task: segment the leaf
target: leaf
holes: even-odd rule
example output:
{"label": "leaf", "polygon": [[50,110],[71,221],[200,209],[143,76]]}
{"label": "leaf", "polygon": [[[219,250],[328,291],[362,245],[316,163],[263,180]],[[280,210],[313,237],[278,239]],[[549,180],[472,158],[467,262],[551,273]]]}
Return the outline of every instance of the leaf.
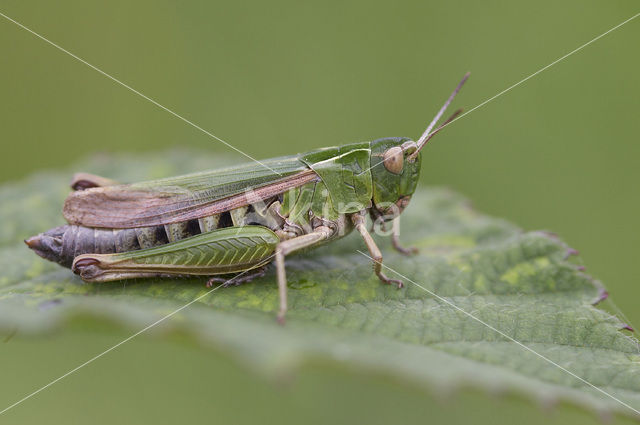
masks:
{"label": "leaf", "polygon": [[[10,331],[41,332],[61,326],[73,317],[89,315],[126,324],[137,331],[200,296],[204,297],[160,324],[159,329],[177,328],[226,351],[260,373],[277,376],[291,374],[303,363],[321,360],[396,377],[398,381],[423,385],[437,394],[468,386],[494,391],[514,391],[547,404],[562,400],[602,413],[617,412],[633,416],[633,411],[613,398],[640,409],[640,353],[637,340],[621,331],[625,324],[593,305],[607,296],[602,286],[566,259],[573,251],[552,235],[542,232],[525,233],[510,223],[473,212],[463,197],[442,188],[419,189],[402,220],[403,241],[421,248],[418,256],[406,257],[394,253],[388,240],[377,239],[385,255],[385,265],[407,277],[403,290],[381,284],[372,273],[370,260],[357,251],[365,248],[356,234],[311,252],[287,259],[290,310],[286,327],[276,325],[277,292],[273,269],[262,279],[236,287],[220,289],[208,294],[203,279],[151,279],[87,285],[69,271],[37,257],[22,244],[22,239],[63,223],[60,212],[72,171],[85,170],[127,182],[210,168],[224,163],[223,159],[200,153],[173,151],[139,157],[97,157],[70,171],[40,174],[0,189],[0,327]],[[579,376],[612,397],[593,388],[566,371]]]}

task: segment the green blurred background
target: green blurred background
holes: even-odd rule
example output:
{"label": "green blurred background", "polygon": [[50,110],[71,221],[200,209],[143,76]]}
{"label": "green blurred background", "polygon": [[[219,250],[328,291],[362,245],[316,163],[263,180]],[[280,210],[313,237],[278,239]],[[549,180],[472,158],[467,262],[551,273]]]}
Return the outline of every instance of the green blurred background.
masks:
{"label": "green blurred background", "polygon": [[[454,105],[469,109],[640,11],[637,1],[538,1],[290,2],[40,1],[1,1],[0,11],[258,159],[326,146],[387,136],[418,136],[466,70],[473,75]],[[640,17],[446,128],[425,151],[422,184],[446,185],[468,196],[478,210],[513,221],[528,230],[548,228],[581,252],[588,271],[604,282],[630,322],[640,326],[638,248],[640,241],[638,182],[640,86]],[[464,408],[394,391],[393,380],[380,379],[369,386],[370,377],[349,378],[349,372],[330,378],[310,368],[293,389],[283,390],[279,408],[269,386],[217,354],[210,357],[195,347],[183,348],[145,337],[8,413],[3,419],[64,421],[91,418],[108,423],[125,414],[126,423],[216,419],[256,421],[240,406],[250,402],[268,423],[293,410],[296,421],[316,417],[347,394],[356,400],[326,414],[325,420],[393,419],[468,422],[465,411],[490,422],[497,408],[505,420],[551,420],[526,402],[497,400],[471,393],[459,397]],[[140,152],[178,146],[230,153],[230,149],[13,24],[0,17],[0,123],[3,151],[0,182],[15,180],[39,170],[62,167],[93,152]],[[120,339],[121,330],[106,329],[97,337],[72,331],[45,341],[20,341],[2,348],[4,359],[24,359],[12,365],[0,395],[6,405]],[[551,421],[584,423],[585,417],[566,409]],[[218,376],[224,376],[230,391],[206,392]],[[305,405],[305,390],[318,399],[319,406]],[[367,402],[385,396],[391,405]]]}

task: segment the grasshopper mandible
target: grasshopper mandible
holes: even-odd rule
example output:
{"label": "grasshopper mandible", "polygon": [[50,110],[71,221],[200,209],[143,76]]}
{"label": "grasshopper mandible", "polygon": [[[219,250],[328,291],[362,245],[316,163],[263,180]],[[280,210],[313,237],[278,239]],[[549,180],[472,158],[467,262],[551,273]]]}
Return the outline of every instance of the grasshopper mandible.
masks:
{"label": "grasshopper mandible", "polygon": [[[277,318],[282,324],[287,308],[287,291],[284,259],[287,255],[340,238],[355,229],[360,233],[374,261],[374,272],[382,282],[403,287],[402,281],[389,278],[382,272],[382,254],[365,226],[366,215],[381,225],[392,221],[392,245],[402,254],[411,254],[414,250],[403,248],[399,242],[399,216],[408,204],[416,188],[420,172],[421,150],[432,137],[459,114],[460,110],[431,132],[468,77],[467,73],[417,142],[407,138],[387,138],[320,149],[300,154],[264,160],[270,170],[258,164],[248,164],[141,183],[121,184],[109,179],[84,173],[75,174],[71,187],[74,191],[65,200],[63,214],[68,223],[27,239],[25,243],[40,256],[70,268],[86,282],[103,282],[139,277],[212,276],[207,283],[240,284],[262,275],[266,266],[275,260],[280,304]],[[229,280],[218,275],[236,275]]]}

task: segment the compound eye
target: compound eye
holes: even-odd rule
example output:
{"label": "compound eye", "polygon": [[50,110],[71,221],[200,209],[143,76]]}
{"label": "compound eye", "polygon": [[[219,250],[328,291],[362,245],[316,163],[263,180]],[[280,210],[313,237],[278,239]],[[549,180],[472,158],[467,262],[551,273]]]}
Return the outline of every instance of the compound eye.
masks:
{"label": "compound eye", "polygon": [[399,174],[402,172],[404,163],[404,157],[402,148],[395,146],[397,147],[392,147],[385,151],[383,158],[383,163],[386,170],[394,174]]}

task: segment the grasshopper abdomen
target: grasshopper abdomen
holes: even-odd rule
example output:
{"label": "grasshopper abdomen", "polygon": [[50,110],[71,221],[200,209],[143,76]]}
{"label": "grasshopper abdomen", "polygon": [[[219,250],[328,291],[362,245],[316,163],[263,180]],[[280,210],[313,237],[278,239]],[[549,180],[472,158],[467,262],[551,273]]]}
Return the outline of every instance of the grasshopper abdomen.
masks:
{"label": "grasshopper abdomen", "polygon": [[277,198],[267,199],[268,205],[263,202],[242,207],[223,213],[187,221],[156,226],[122,229],[95,228],[75,225],[63,225],[32,237],[26,240],[26,244],[40,256],[48,260],[56,262],[62,266],[71,268],[74,260],[77,256],[85,254],[103,254],[122,253],[160,246],[219,229],[233,226],[254,225],[262,225],[273,230],[279,230],[285,220],[279,220],[272,206],[278,206]]}

